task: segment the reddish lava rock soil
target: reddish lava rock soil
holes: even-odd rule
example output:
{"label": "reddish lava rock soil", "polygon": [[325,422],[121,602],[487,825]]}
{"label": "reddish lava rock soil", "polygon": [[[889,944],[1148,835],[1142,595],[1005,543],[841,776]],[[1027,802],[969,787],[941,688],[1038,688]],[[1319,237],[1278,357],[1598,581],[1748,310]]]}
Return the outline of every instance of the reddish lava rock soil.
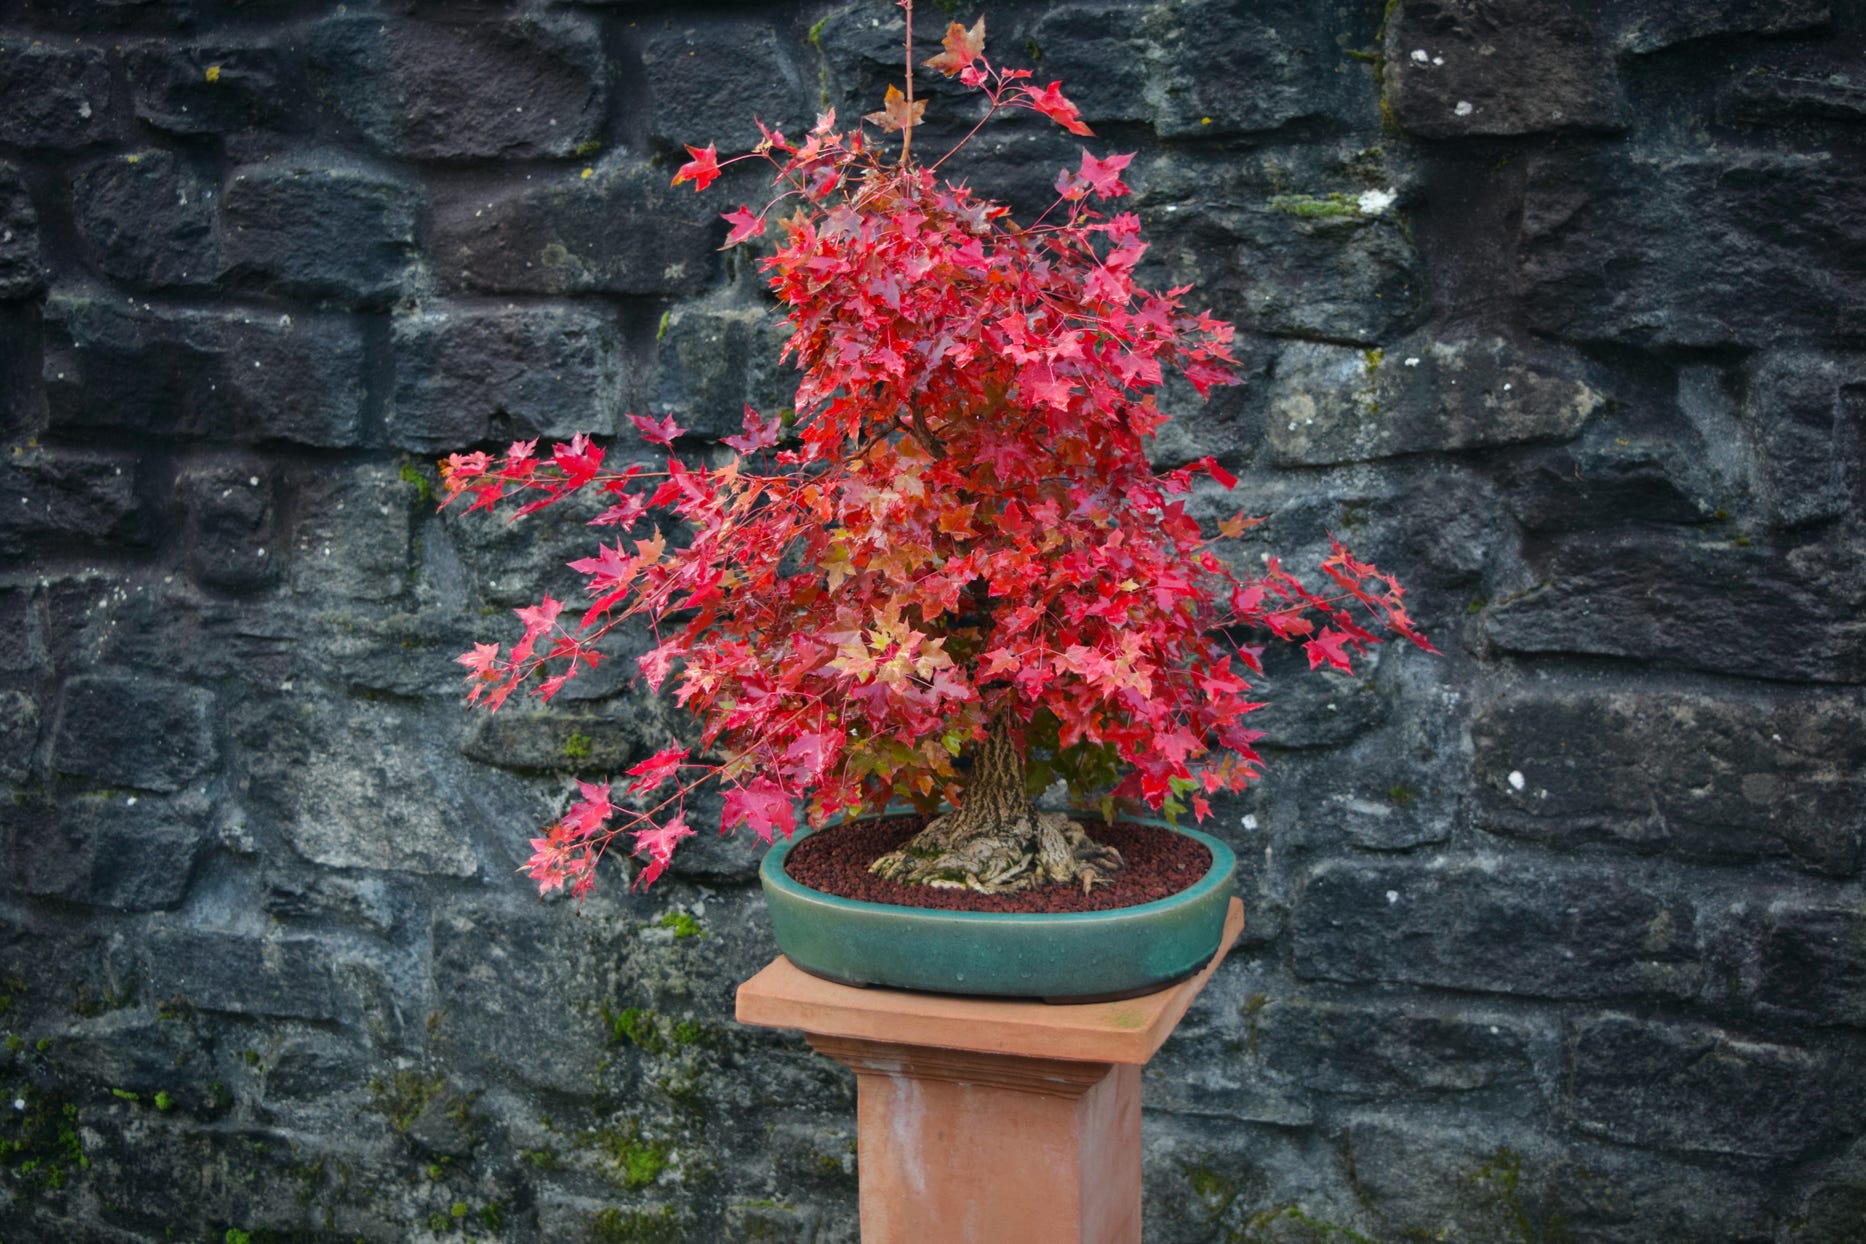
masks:
{"label": "reddish lava rock soil", "polygon": [[848,823],[813,833],[797,842],[785,860],[785,872],[802,885],[840,897],[919,908],[1010,913],[1058,913],[1108,910],[1142,904],[1178,893],[1201,879],[1211,866],[1211,851],[1194,839],[1163,828],[1127,822],[1109,825],[1094,821],[1083,823],[1093,839],[1118,849],[1127,863],[1108,886],[1098,886],[1086,896],[1079,888],[1051,885],[994,896],[967,890],[904,885],[868,874],[868,865],[879,856],[899,848],[926,823],[919,815],[904,815]]}

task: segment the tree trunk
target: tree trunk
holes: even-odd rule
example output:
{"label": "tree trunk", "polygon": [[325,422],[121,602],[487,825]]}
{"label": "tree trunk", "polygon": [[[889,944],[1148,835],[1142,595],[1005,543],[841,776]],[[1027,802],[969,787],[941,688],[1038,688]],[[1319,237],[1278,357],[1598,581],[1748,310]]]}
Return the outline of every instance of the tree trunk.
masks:
{"label": "tree trunk", "polygon": [[903,883],[978,890],[987,893],[1011,892],[1047,883],[1080,884],[1085,893],[1123,865],[1118,850],[1093,842],[1079,825],[1063,814],[1033,811],[1025,789],[1025,764],[1007,724],[995,717],[982,744],[976,751],[961,807],[932,821],[901,849],[875,860],[869,871]]}

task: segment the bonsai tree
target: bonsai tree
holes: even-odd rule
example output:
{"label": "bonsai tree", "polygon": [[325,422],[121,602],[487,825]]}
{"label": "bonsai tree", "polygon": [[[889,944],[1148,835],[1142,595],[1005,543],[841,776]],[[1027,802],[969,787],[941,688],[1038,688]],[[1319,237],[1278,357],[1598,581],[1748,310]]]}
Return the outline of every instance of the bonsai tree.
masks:
{"label": "bonsai tree", "polygon": [[[732,455],[678,455],[675,417],[629,416],[648,441],[667,449],[664,469],[606,466],[604,450],[580,435],[540,456],[533,441],[444,460],[445,501],[470,495],[472,511],[519,499],[518,516],[594,489],[607,505],[590,522],[615,537],[572,566],[586,581],[579,610],[549,596],[519,613],[522,636],[466,653],[471,701],[494,711],[521,687],[543,700],[599,662],[605,635],[641,618],[654,634],[639,674],[698,717],[697,745],[673,745],[628,770],[624,791],[593,782],[533,844],[528,871],[542,888],[587,892],[604,849],[627,833],[645,886],[661,874],[689,826],[686,799],[704,781],[724,788],[722,833],[747,826],[760,840],[901,799],[942,815],[874,870],[905,882],[998,891],[1048,883],[1094,887],[1122,862],[1072,818],[1032,811],[1031,794],[1061,778],[1086,807],[1129,802],[1204,818],[1212,792],[1241,790],[1260,769],[1247,719],[1261,636],[1302,643],[1311,665],[1342,669],[1385,628],[1429,648],[1405,615],[1399,584],[1336,544],[1321,567],[1328,589],[1313,592],[1272,558],[1244,573],[1216,551],[1252,524],[1240,514],[1205,531],[1185,503],[1201,477],[1229,490],[1237,480],[1212,458],[1156,473],[1146,456],[1166,375],[1179,372],[1200,395],[1232,381],[1232,325],[1184,306],[1185,289],[1147,290],[1133,276],[1145,248],[1136,215],[1115,210],[1131,155],[1083,155],[1056,178],[1056,202],[1038,219],[1018,225],[1005,207],[941,176],[953,151],[923,164],[912,141],[926,103],[913,98],[910,0],[908,10],[907,79],[862,126],[841,129],[832,111],[799,140],[765,126],[751,155],[773,169],[771,198],[727,212],[727,248],[768,239],[760,265],[792,331],[784,352],[800,372],[793,418],[746,410]],[[1092,133],[1059,88],[986,59],[984,21],[951,25],[928,67],[981,93],[984,123],[1004,109],[1032,109],[1079,136]],[[695,147],[673,180],[704,191],[724,166],[714,145]]]}

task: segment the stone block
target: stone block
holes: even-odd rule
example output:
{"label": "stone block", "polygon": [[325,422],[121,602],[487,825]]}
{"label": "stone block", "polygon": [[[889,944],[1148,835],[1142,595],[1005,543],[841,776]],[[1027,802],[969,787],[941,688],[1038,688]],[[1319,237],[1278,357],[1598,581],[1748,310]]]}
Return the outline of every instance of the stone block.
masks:
{"label": "stone block", "polygon": [[1309,1093],[1373,1099],[1385,1103],[1407,1098],[1443,1101],[1445,1094],[1536,1093],[1535,1032],[1520,1023],[1476,1014],[1401,1005],[1356,1006],[1321,1002],[1298,995],[1261,999],[1247,1010],[1249,1059],[1267,1074]]}
{"label": "stone block", "polygon": [[[1272,194],[1259,210],[1226,216],[1224,226],[1238,238],[1231,270],[1251,274],[1242,291],[1248,313],[1241,323],[1261,332],[1377,345],[1411,329],[1423,307],[1426,293],[1417,253],[1388,211],[1363,212],[1355,195],[1350,207],[1325,196]],[[1346,211],[1310,214],[1317,203]]]}
{"label": "stone block", "polygon": [[1328,861],[1308,870],[1294,914],[1294,966],[1298,977],[1363,983],[1396,982],[1533,997],[1574,998],[1628,996],[1695,997],[1704,973],[1697,946],[1696,913],[1691,903],[1628,875],[1626,868],[1602,868],[1485,856],[1441,856],[1388,862]]}
{"label": "stone block", "polygon": [[592,1071],[607,1055],[608,1030],[588,998],[601,995],[616,969],[614,952],[623,930],[599,897],[584,906],[582,919],[570,920],[560,911],[545,912],[530,903],[531,917],[453,905],[436,917],[433,929],[433,975],[435,996],[448,999],[440,1030],[464,1052],[460,1067],[482,1069],[503,1081],[576,1094],[587,1093]]}
{"label": "stone block", "polygon": [[1780,1161],[1797,1157],[1840,1136],[1855,1134],[1866,1126],[1866,1092],[1848,1061],[1829,1052],[1787,1045],[1701,1024],[1645,1020],[1609,1013],[1575,1022],[1572,1029],[1561,1107],[1573,1127],[1616,1142],[1688,1152],[1735,1155]]}
{"label": "stone block", "polygon": [[264,816],[303,859],[326,868],[371,869],[445,877],[468,877],[480,871],[466,816],[451,804],[458,771],[443,740],[408,707],[389,704],[357,704],[300,694],[242,705],[234,714],[235,734],[241,745],[232,761],[247,808]]}
{"label": "stone block", "polygon": [[84,251],[104,274],[140,289],[188,289],[213,284],[221,257],[215,225],[216,188],[170,151],[141,151],[120,157],[107,157],[79,173],[71,185],[73,216]]}
{"label": "stone block", "polygon": [[175,926],[159,926],[146,933],[144,974],[151,997],[163,1000],[178,999],[198,1009],[239,1014],[329,1021],[337,1018],[340,1012],[332,971],[330,945],[314,937],[266,937]]}
{"label": "stone block", "polygon": [[[1132,5],[1092,1],[1049,4],[1025,26],[1013,13],[990,14],[993,29],[986,48],[995,58],[1004,47],[1016,48],[1024,38],[1042,54],[1039,67],[1044,81],[1059,80],[1086,123],[1149,122],[1167,125],[1166,113],[1178,124],[1184,124],[1197,100],[1187,98],[1183,89],[1168,100],[1158,100],[1153,66],[1164,53],[1156,20],[1136,21]],[[1197,22],[1181,22],[1171,27],[1180,61],[1175,81],[1188,86],[1184,31]],[[1226,107],[1222,114],[1226,124],[1245,109]],[[1265,95],[1284,83],[1272,80]],[[998,33],[1011,21],[1008,38]],[[1252,102],[1261,110],[1262,96]]]}
{"label": "stone block", "polygon": [[306,300],[367,309],[384,308],[404,292],[412,274],[421,193],[410,186],[356,168],[308,167],[282,163],[248,166],[231,174],[221,197],[223,279],[230,285]]}
{"label": "stone block", "polygon": [[387,602],[407,595],[412,566],[412,509],[421,502],[397,472],[385,466],[367,465],[310,474],[297,481],[301,517],[292,532],[290,585],[295,598],[315,608],[336,601]]}
{"label": "stone block", "polygon": [[1789,544],[1773,547],[1726,539],[1713,533],[1624,531],[1552,539],[1530,564],[1539,584],[1487,608],[1481,616],[1482,633],[1502,651],[1521,653],[1575,653],[1625,657],[1723,673],[1819,682],[1856,682],[1866,675],[1866,554],[1844,542]]}
{"label": "stone block", "polygon": [[1500,339],[1406,343],[1385,351],[1363,351],[1313,341],[1287,344],[1274,371],[1267,428],[1273,460],[1280,465],[1312,465],[1369,460],[1409,453],[1456,450],[1573,437],[1604,400],[1598,392],[1554,363],[1533,359]]}
{"label": "stone block", "polygon": [[1645,346],[1728,347],[1860,335],[1866,323],[1866,170],[1823,153],[1791,153],[1737,148],[1680,157],[1670,150],[1537,157],[1530,163],[1524,196],[1520,253],[1522,305],[1533,330],[1570,340]]}
{"label": "stone block", "polygon": [[178,135],[223,134],[259,127],[289,127],[289,110],[299,90],[296,58],[283,49],[267,43],[218,40],[137,43],[125,49],[124,60],[136,117],[159,130]]}
{"label": "stone block", "polygon": [[135,458],[38,447],[20,450],[0,465],[0,557],[34,562],[54,548],[145,548],[153,541],[147,509],[137,494],[138,466]]}
{"label": "stone block", "polygon": [[1608,846],[1706,861],[1751,861],[1785,855],[1808,870],[1836,876],[1857,875],[1866,823],[1866,741],[1859,729],[1866,697],[1785,692],[1722,694],[1532,684],[1512,689],[1480,711],[1471,726],[1477,824],[1493,831],[1567,849]]}
{"label": "stone block", "polygon": [[391,327],[397,377],[387,418],[389,441],[399,447],[424,451],[456,450],[483,441],[521,439],[567,440],[576,433],[613,434],[621,420],[625,366],[617,328],[607,316],[574,308],[432,311],[394,317]]}
{"label": "stone block", "polygon": [[360,439],[365,400],[363,339],[360,325],[343,317],[135,307],[85,297],[54,295],[46,307],[47,346],[43,366],[50,426],[58,432],[110,431],[255,444],[276,441],[319,447],[354,446]]}
{"label": "stone block", "polygon": [[268,467],[232,465],[188,469],[176,479],[176,492],[186,516],[186,543],[188,564],[197,582],[216,591],[241,594],[262,590],[278,580],[283,561],[279,535],[274,528],[274,491]]}
{"label": "stone block", "polygon": [[1628,124],[1612,52],[1602,34],[1584,11],[1558,0],[1401,0],[1387,11],[1383,78],[1386,104],[1394,120],[1408,133],[1427,138],[1510,136],[1561,130],[1617,130]]}
{"label": "stone block", "polygon": [[1568,444],[1516,455],[1502,470],[1503,493],[1517,522],[1533,531],[1576,531],[1618,526],[1628,523],[1677,524],[1700,523],[1713,517],[1720,500],[1695,446],[1668,429],[1644,433],[1603,420],[1588,422]]}
{"label": "stone block", "polygon": [[19,146],[71,150],[116,139],[121,133],[121,120],[114,106],[113,76],[106,51],[102,48],[11,36],[0,40],[0,60],[9,70],[0,84],[0,130],[5,132],[8,142]]}
{"label": "stone block", "polygon": [[799,374],[790,363],[779,363],[779,355],[790,334],[790,325],[773,311],[755,307],[689,305],[670,314],[657,351],[653,409],[673,413],[679,425],[700,436],[719,438],[743,434],[743,409],[748,405],[768,417],[794,405]]}
{"label": "stone block", "polygon": [[1384,1239],[1532,1241],[1585,1240],[1611,1244],[1650,1244],[1655,1240],[1722,1240],[1760,1244],[1770,1238],[1771,1202],[1763,1183],[1749,1173],[1668,1159],[1657,1154],[1583,1143],[1529,1126],[1499,1121],[1486,1125],[1388,1110],[1354,1119],[1346,1129],[1345,1144],[1351,1153],[1356,1191],[1376,1210]]}
{"label": "stone block", "polygon": [[37,701],[24,692],[16,690],[0,691],[0,780],[13,783],[22,783],[32,774],[38,743],[41,736],[42,715]]}
{"label": "stone block", "polygon": [[618,773],[668,743],[666,714],[653,705],[613,701],[598,705],[530,711],[515,703],[496,714],[474,714],[459,744],[462,755],[477,762],[522,772]]}
{"label": "stone block", "polygon": [[42,289],[45,281],[45,269],[41,259],[38,221],[29,188],[14,165],[0,160],[0,302],[31,297]]}
{"label": "stone block", "polygon": [[667,171],[612,156],[585,178],[575,172],[541,175],[537,181],[458,195],[436,203],[432,225],[432,260],[437,277],[450,288],[496,293],[547,293],[680,294],[703,289],[712,282],[719,265],[714,253],[726,236],[718,201],[670,186]]}
{"label": "stone block", "polygon": [[[750,150],[759,140],[754,118],[789,135],[801,135],[815,118],[818,87],[812,73],[807,81],[774,27],[736,17],[702,19],[680,12],[647,35],[642,46],[642,62],[652,107],[652,135],[676,151],[684,144],[703,147],[715,141],[721,152]],[[721,109],[730,100],[730,112]]]}
{"label": "stone block", "polygon": [[[1116,31],[1137,26],[1157,40],[1158,52],[1135,60],[1148,69],[1140,97],[1146,99],[1156,133],[1165,138],[1212,138],[1270,131],[1307,119],[1369,123],[1377,120],[1377,103],[1371,80],[1360,72],[1343,73],[1335,14],[1301,0],[1272,0],[1268,3],[1238,3],[1234,0],[1196,0],[1180,5],[1158,7],[1136,24],[1131,12],[1108,18]],[[1064,80],[1064,90],[1073,100],[1114,93],[1097,71]],[[1040,45],[1046,57],[1036,67],[1043,82],[1059,75],[1048,64],[1049,43]]]}
{"label": "stone block", "polygon": [[206,690],[152,676],[84,672],[66,680],[53,733],[50,767],[56,772],[110,786],[161,792],[176,792],[212,769],[220,756],[214,733],[214,696]]}
{"label": "stone block", "polygon": [[1858,509],[1862,428],[1866,426],[1866,365],[1814,352],[1790,350],[1759,353],[1750,366],[1742,419],[1754,447],[1758,492],[1774,525],[1789,528],[1843,518]]}
{"label": "stone block", "polygon": [[302,657],[309,620],[284,608],[266,609],[249,601],[226,602],[204,597],[184,576],[172,574],[126,575],[120,565],[107,570],[88,569],[46,574],[38,586],[51,662],[64,669],[116,668],[146,672],[163,679],[225,680],[274,693],[281,682],[292,678],[296,660]]}
{"label": "stone block", "polygon": [[1797,1021],[1866,1027],[1866,913],[1856,906],[1783,898],[1759,908],[1744,924],[1753,942],[1753,989],[1745,991],[1746,999],[1762,1013]]}
{"label": "stone block", "polygon": [[104,274],[131,286],[144,289],[189,289],[210,286],[217,276],[219,260],[215,205],[218,189],[173,152],[145,149],[126,156],[111,156],[90,166],[75,176],[71,187],[74,221],[88,257]]}
{"label": "stone block", "polygon": [[1846,129],[1866,122],[1866,74],[1860,71],[1856,56],[1830,45],[1788,49],[1732,79],[1718,99],[1718,120],[1733,125],[1774,127],[1818,125]]}
{"label": "stone block", "polygon": [[320,94],[379,150],[400,158],[446,161],[567,157],[601,137],[608,97],[604,54],[593,22],[563,15],[507,21],[453,22],[354,15],[328,18],[310,34],[312,77]]}
{"label": "stone block", "polygon": [[1662,0],[1623,0],[1606,11],[1619,47],[1636,54],[1657,52],[1691,40],[1720,35],[1773,34],[1812,30],[1826,24],[1832,17],[1832,0],[1708,0],[1688,5],[1675,5]]}
{"label": "stone block", "polygon": [[212,834],[210,800],[195,791],[169,798],[113,792],[21,801],[0,806],[0,823],[11,829],[12,849],[10,884],[27,893],[83,905],[127,911],[171,910],[184,900],[197,865]]}

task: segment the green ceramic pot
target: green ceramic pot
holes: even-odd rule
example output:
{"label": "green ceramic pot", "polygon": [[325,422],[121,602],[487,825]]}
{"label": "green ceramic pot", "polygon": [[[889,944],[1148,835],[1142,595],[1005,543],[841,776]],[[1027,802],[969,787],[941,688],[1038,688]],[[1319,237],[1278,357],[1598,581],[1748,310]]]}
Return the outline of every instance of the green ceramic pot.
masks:
{"label": "green ceramic pot", "polygon": [[1175,830],[1204,844],[1212,854],[1212,866],[1201,880],[1174,896],[1133,907],[1095,912],[1055,914],[1001,914],[912,908],[836,897],[801,885],[784,872],[785,858],[804,833],[767,851],[761,867],[761,879],[779,949],[799,968],[833,981],[945,993],[1068,1001],[1102,1000],[1147,993],[1194,974],[1208,962],[1220,944],[1236,866],[1234,852],[1213,837],[1184,827]]}

